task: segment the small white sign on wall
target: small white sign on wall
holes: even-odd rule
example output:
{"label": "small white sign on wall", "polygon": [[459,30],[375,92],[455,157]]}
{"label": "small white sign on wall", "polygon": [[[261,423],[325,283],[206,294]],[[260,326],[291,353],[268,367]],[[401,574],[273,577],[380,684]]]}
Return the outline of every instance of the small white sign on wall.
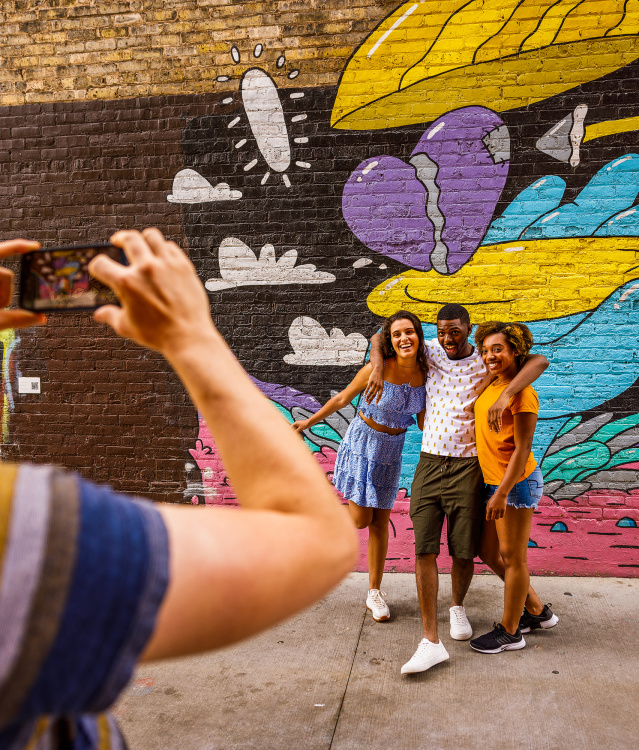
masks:
{"label": "small white sign on wall", "polygon": [[40,394],[41,391],[40,386],[40,377],[19,377],[18,380],[18,392],[22,394],[23,393],[27,393]]}

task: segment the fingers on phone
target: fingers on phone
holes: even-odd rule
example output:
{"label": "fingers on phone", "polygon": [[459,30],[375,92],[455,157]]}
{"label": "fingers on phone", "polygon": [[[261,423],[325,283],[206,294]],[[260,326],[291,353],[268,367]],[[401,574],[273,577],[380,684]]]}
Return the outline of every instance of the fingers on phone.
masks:
{"label": "fingers on phone", "polygon": [[24,328],[42,325],[46,324],[47,320],[45,315],[24,310],[10,310],[6,311],[0,311],[0,330],[11,328]]}
{"label": "fingers on phone", "polygon": [[122,309],[114,305],[106,305],[95,310],[93,317],[97,322],[106,324],[112,327],[115,331],[119,333],[119,323],[123,313]]}
{"label": "fingers on phone", "polygon": [[104,254],[100,254],[91,260],[88,266],[89,273],[99,281],[105,284],[115,290],[119,282],[125,277],[127,272],[126,267],[110,258]]}
{"label": "fingers on phone", "polygon": [[150,257],[154,254],[144,236],[139,232],[135,230],[122,230],[115,233],[110,239],[111,243],[121,248],[124,252],[130,263],[139,262]]}
{"label": "fingers on phone", "polygon": [[153,228],[147,228],[142,231],[142,235],[144,239],[153,253],[158,256],[166,256],[168,248],[167,247],[168,243],[159,229],[151,227]]}
{"label": "fingers on phone", "polygon": [[34,251],[40,248],[40,243],[35,241],[31,241],[20,239],[17,239],[0,242],[0,258],[7,257],[16,254],[21,254]]}

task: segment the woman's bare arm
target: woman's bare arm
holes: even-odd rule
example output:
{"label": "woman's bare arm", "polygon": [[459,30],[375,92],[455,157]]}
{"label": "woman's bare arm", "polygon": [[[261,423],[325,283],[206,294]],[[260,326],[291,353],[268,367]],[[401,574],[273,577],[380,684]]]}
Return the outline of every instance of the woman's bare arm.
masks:
{"label": "woman's bare arm", "polygon": [[109,324],[118,334],[162,353],[182,380],[211,431],[242,509],[200,509],[167,505],[160,508],[168,529],[170,548],[170,584],[158,618],[157,627],[143,655],[147,660],[196,652],[228,644],[278,622],[323,596],[352,568],[358,549],[353,527],[318,464],[287,423],[249,379],[210,320],[208,297],[189,260],[175,243],[167,242],[157,229],[143,232],[118,232],[111,241],[124,249],[130,264],[127,268],[99,255],[90,265],[91,274],[115,290],[123,307],[106,306],[95,312],[96,320]]}
{"label": "woman's bare arm", "polygon": [[424,407],[418,414],[417,413],[416,419],[418,427],[420,431],[423,431],[424,427],[425,414],[426,410]]}
{"label": "woman's bare arm", "polygon": [[532,449],[533,438],[537,420],[537,414],[528,412],[521,412],[513,415],[515,449],[512,454],[506,471],[498,488],[487,504],[486,513],[486,520],[496,520],[503,517],[506,507],[508,494],[515,485],[524,470]]}
{"label": "woman's bare arm", "polygon": [[312,416],[305,420],[296,421],[293,425],[294,431],[301,432],[311,427],[337,411],[343,408],[351,402],[354,397],[362,391],[368,382],[371,371],[371,365],[367,364],[359,370],[355,377],[344,390],[334,396]]}
{"label": "woman's bare arm", "polygon": [[364,394],[365,402],[370,404],[374,399],[377,404],[382,396],[384,385],[383,374],[384,376],[384,358],[381,343],[381,337],[378,332],[371,337],[370,348],[370,363],[372,370]]}

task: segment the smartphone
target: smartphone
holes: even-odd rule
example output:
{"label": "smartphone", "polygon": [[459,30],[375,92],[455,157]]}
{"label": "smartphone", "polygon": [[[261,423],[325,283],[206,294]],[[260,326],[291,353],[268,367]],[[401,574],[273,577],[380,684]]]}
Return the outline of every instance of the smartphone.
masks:
{"label": "smartphone", "polygon": [[126,259],[122,250],[108,243],[103,244],[71,246],[37,250],[23,255],[21,259],[20,308],[38,312],[55,312],[85,310],[93,310],[105,304],[119,304],[117,297],[112,290],[91,276],[88,271],[89,262],[99,254],[106,254],[115,261],[126,264]]}

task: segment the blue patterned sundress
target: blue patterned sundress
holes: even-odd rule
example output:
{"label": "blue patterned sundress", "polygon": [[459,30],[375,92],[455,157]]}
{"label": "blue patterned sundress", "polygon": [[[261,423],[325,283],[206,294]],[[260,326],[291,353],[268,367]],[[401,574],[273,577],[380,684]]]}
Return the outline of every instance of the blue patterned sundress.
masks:
{"label": "blue patterned sundress", "polygon": [[[333,483],[345,498],[361,506],[382,509],[392,509],[397,494],[401,467],[401,459],[406,433],[392,435],[377,431],[368,426],[358,414],[351,423],[339,448],[335,465]],[[406,429],[415,422],[414,416],[425,407],[425,385],[414,387],[407,384],[399,385],[384,381],[384,388],[379,404],[362,402],[360,409],[363,414],[379,424],[394,428]]]}

